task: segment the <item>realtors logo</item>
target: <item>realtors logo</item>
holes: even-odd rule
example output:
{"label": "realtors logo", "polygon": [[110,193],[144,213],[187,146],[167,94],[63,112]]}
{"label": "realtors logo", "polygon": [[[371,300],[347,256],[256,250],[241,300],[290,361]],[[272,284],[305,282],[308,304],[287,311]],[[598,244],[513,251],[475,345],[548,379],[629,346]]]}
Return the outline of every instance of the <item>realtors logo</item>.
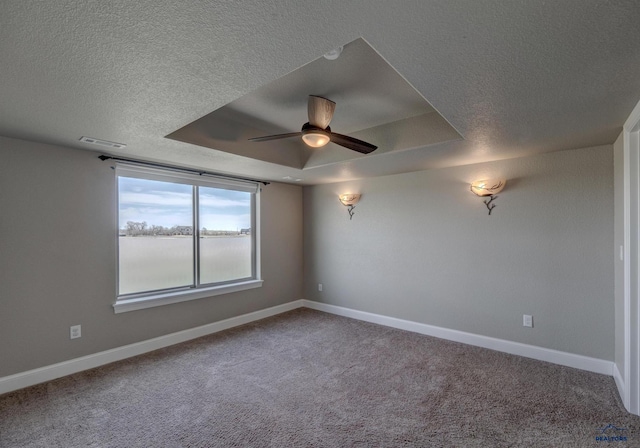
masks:
{"label": "realtors logo", "polygon": [[599,442],[627,442],[627,436],[623,434],[626,428],[619,428],[612,424],[609,424],[602,428],[598,428],[598,435],[594,438]]}

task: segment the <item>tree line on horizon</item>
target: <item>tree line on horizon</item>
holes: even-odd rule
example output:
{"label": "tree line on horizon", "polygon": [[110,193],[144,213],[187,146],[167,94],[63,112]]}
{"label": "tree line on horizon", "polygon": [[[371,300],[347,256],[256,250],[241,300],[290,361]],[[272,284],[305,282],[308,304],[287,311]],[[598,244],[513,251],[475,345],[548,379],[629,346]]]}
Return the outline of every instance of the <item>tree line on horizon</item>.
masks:
{"label": "tree line on horizon", "polygon": [[[186,235],[193,235],[193,226],[181,226],[175,225],[171,227],[166,227],[159,225],[150,225],[145,221],[140,222],[132,221],[127,221],[126,226],[122,229],[120,229],[120,236],[163,236]],[[249,234],[251,229],[240,229],[236,231],[224,230],[213,230],[203,227],[200,231],[200,235],[207,236],[235,235],[242,234]]]}

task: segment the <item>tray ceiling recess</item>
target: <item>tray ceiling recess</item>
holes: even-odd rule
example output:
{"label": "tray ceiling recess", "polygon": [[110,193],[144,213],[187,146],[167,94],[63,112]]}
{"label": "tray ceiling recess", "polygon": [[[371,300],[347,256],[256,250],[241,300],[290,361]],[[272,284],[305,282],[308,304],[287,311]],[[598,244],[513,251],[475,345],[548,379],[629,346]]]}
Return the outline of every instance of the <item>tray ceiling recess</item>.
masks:
{"label": "tray ceiling recess", "polygon": [[[338,59],[331,60],[321,56],[296,70],[202,117],[166,136],[171,139],[298,169],[307,169],[340,163],[364,157],[376,157],[382,154],[412,149],[428,150],[427,146],[463,138],[448,123],[420,94],[364,40],[360,38],[344,46]],[[331,131],[351,136],[378,146],[377,150],[366,156],[333,143],[319,148],[310,148],[298,137],[252,143],[249,139],[266,135],[299,132],[306,121],[309,94],[327,98],[337,104],[331,123]]]}

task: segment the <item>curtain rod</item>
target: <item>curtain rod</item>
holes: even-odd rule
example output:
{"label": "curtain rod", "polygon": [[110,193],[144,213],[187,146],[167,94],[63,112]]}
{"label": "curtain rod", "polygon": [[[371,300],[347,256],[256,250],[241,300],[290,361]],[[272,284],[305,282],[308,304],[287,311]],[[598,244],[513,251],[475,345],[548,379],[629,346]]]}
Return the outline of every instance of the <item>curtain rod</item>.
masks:
{"label": "curtain rod", "polygon": [[179,171],[201,175],[206,175],[235,180],[239,180],[260,183],[266,186],[270,184],[270,182],[235,176],[206,171],[187,168],[144,161],[139,160],[116,157],[102,154],[98,158],[103,161],[108,160],[127,162],[144,166],[168,169],[176,171]]}

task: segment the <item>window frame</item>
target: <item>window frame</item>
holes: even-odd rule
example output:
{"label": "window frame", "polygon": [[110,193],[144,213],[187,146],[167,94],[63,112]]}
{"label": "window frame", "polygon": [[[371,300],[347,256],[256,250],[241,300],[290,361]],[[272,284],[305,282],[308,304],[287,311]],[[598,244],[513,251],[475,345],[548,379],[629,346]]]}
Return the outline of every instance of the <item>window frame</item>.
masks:
{"label": "window frame", "polygon": [[[263,282],[261,278],[260,259],[260,187],[258,183],[203,174],[197,175],[169,169],[164,169],[118,162],[115,166],[116,214],[116,299],[113,305],[114,313],[119,313],[226,294],[261,287]],[[193,281],[192,285],[119,295],[120,265],[120,227],[119,222],[120,206],[119,177],[125,177],[183,184],[192,186],[193,258]],[[197,187],[207,187],[247,192],[251,193],[251,236],[252,240],[251,263],[252,273],[251,277],[214,283],[200,284],[200,235],[199,216],[200,212],[199,201],[199,191]]]}

